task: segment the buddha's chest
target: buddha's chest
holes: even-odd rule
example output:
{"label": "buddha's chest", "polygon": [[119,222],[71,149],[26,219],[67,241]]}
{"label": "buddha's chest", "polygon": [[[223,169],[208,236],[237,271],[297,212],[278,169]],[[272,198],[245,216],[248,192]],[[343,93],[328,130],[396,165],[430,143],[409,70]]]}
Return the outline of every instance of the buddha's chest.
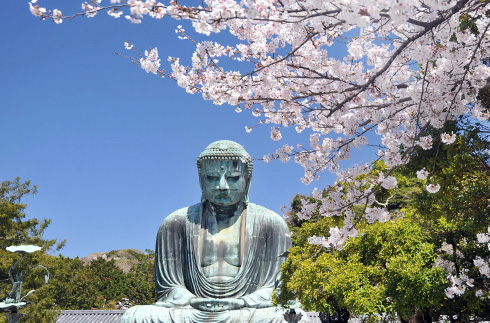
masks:
{"label": "buddha's chest", "polygon": [[241,244],[243,244],[243,238],[241,234],[241,221],[236,221],[225,225],[218,223],[209,223],[201,232],[200,242],[201,246],[200,250],[201,254],[201,267],[204,274],[208,277],[234,277],[238,272],[241,266],[242,260]]}

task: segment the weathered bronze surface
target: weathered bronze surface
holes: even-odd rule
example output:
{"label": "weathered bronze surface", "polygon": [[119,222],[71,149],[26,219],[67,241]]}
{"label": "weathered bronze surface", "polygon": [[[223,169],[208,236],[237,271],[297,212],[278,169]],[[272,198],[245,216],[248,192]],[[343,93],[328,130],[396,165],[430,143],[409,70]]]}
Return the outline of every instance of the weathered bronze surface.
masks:
{"label": "weathered bronze surface", "polygon": [[[157,295],[156,304],[132,307],[126,312],[121,321],[127,323],[168,323],[172,322],[181,323],[247,323],[273,323],[286,322],[283,311],[272,306],[271,295],[279,280],[280,266],[284,259],[279,256],[291,246],[287,225],[279,215],[263,207],[248,202],[248,196],[252,175],[252,161],[242,146],[234,142],[223,140],[212,143],[198,158],[199,179],[202,192],[201,203],[178,210],[168,216],[162,223],[157,234],[155,268],[155,276]],[[308,322],[307,314],[297,309],[298,317],[302,315],[301,322]]]}

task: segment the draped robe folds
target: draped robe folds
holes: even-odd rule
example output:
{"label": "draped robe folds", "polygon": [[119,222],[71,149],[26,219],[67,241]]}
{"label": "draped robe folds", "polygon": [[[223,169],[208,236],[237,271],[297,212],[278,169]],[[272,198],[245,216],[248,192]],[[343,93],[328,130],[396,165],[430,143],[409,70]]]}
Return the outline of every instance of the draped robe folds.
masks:
{"label": "draped robe folds", "polygon": [[[157,295],[156,304],[132,307],[125,314],[120,322],[127,323],[246,323],[264,322],[271,323],[286,322],[281,315],[285,312],[272,307],[271,294],[279,280],[280,266],[285,259],[278,256],[292,246],[286,223],[279,215],[263,207],[250,203],[242,216],[245,216],[245,228],[240,247],[243,248],[243,257],[238,274],[232,279],[220,282],[212,281],[204,275],[201,269],[201,229],[203,205],[201,203],[178,210],[167,217],[162,223],[157,234],[155,268],[155,279]],[[194,298],[232,298],[241,299],[247,304],[245,308],[220,312],[208,312],[195,309],[189,305],[189,299]],[[306,315],[303,311],[302,322],[308,322]]]}

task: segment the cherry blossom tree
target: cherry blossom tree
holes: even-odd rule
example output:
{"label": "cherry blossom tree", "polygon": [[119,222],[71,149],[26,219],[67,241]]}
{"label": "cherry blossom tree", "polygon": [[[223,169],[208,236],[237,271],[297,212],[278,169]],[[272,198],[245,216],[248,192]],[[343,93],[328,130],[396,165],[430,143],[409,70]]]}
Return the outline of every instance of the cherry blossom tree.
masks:
{"label": "cherry blossom tree", "polygon": [[[186,66],[176,57],[169,57],[167,67],[163,67],[156,47],[139,55],[132,44],[125,43],[131,58],[147,72],[171,78],[189,93],[200,93],[205,100],[212,100],[216,105],[227,104],[235,107],[237,112],[248,110],[259,119],[256,125],[271,126],[271,139],[281,141],[283,128],[292,127],[299,133],[306,131],[311,136],[309,145],[284,145],[275,152],[262,158],[266,161],[277,159],[286,162],[292,159],[304,168],[303,182],[308,185],[326,170],[337,174],[337,182],[326,188],[329,193],[322,201],[321,216],[345,216],[346,226],[333,229],[325,244],[341,247],[348,237],[356,235],[355,224],[361,219],[348,209],[356,205],[364,206],[363,216],[371,222],[388,220],[390,216],[385,203],[376,203],[374,193],[381,188],[395,188],[397,183],[391,174],[394,168],[407,163],[416,146],[428,149],[432,148],[433,137],[423,135],[427,127],[441,128],[445,122],[466,114],[481,120],[488,120],[490,112],[477,98],[481,90],[488,88],[490,81],[490,38],[490,3],[486,0],[240,0],[204,0],[200,6],[187,5],[173,1],[162,3],[152,0],[93,0],[83,3],[81,12],[65,15],[58,9],[48,10],[33,0],[28,4],[33,15],[57,23],[79,16],[93,17],[104,12],[116,18],[122,17],[139,24],[148,16],[156,19],[169,18],[190,20],[196,33],[210,36],[209,40],[197,41],[179,25],[176,31],[180,38],[195,45],[191,65]],[[352,149],[369,145],[368,133],[374,133],[381,138],[377,158],[383,160],[391,169],[377,178],[357,179],[359,175],[367,173],[371,167],[367,163],[343,170],[340,163],[350,158]],[[232,45],[221,45],[212,34],[227,32],[237,41]],[[346,55],[341,60],[331,55],[338,46],[346,46]],[[454,133],[444,133],[440,139],[450,145],[456,138]],[[436,194],[440,188],[439,183],[428,183],[426,191]],[[416,173],[419,178],[426,178],[429,174],[424,168]],[[303,217],[308,217],[308,210],[316,208],[305,203]],[[337,183],[348,183],[347,187]],[[253,125],[245,130],[252,131]]]}
{"label": "cherry blossom tree", "polygon": [[[336,233],[332,230],[343,218],[318,218],[322,202],[312,197],[296,196],[287,220],[292,230],[293,245],[282,273],[282,292],[281,301],[295,296],[304,300],[317,311],[323,311],[324,306],[345,307],[352,313],[370,314],[374,307],[382,313],[395,306],[400,310],[400,305],[409,310],[400,317],[416,312],[430,314],[433,320],[438,320],[441,314],[457,321],[490,317],[490,227],[490,184],[489,150],[490,146],[490,129],[482,124],[475,124],[466,118],[458,118],[458,122],[449,122],[441,129],[428,128],[424,134],[434,137],[433,146],[429,151],[417,146],[410,162],[396,169],[392,175],[396,176],[397,186],[395,195],[392,188],[383,188],[376,193],[376,201],[383,201],[392,196],[387,207],[393,215],[396,209],[405,214],[402,219],[369,225],[359,224],[360,236],[348,240],[339,252],[331,252],[327,237]],[[378,259],[376,275],[386,269],[391,272],[385,279],[377,277],[370,282],[369,273],[350,276],[342,274],[359,271],[359,260],[363,265],[370,266],[377,262],[373,259]],[[380,293],[365,293],[351,297],[347,295],[365,289],[358,284],[348,285],[353,281],[360,279]],[[368,175],[375,178],[387,170],[381,160],[373,166]],[[454,144],[446,145],[441,133],[457,133]],[[403,259],[394,251],[404,243],[409,247],[402,257],[411,256],[413,260]],[[305,221],[303,203],[316,206],[311,212],[311,219]],[[436,182],[440,185],[438,193],[430,193],[426,188],[430,182]],[[417,244],[416,239],[431,246],[430,257]],[[388,239],[383,241],[383,230],[399,241],[394,244]],[[394,227],[405,227],[410,231],[403,234]],[[394,277],[403,278],[395,283],[387,283]],[[362,249],[362,239],[369,251]],[[370,222],[370,214],[366,214],[366,223]],[[375,301],[386,304],[382,306],[374,305]],[[409,292],[403,296],[395,291]],[[430,297],[417,295],[421,291]],[[356,212],[360,212],[360,207],[351,209]],[[378,248],[386,248],[387,252],[381,252]],[[379,236],[369,238],[370,233]],[[420,234],[415,234],[415,229],[420,230]],[[394,265],[391,261],[397,262],[400,266]],[[365,295],[366,301],[360,301]]]}

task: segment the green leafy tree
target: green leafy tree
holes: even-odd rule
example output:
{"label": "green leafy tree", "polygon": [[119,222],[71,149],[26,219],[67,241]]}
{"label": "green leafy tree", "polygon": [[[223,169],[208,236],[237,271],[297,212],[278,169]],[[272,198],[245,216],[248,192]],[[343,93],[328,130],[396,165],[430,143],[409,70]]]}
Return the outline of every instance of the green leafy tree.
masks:
{"label": "green leafy tree", "polygon": [[137,263],[126,273],[116,265],[115,260],[96,259],[87,264],[77,258],[73,259],[62,256],[52,257],[48,263],[52,278],[49,284],[36,292],[37,296],[47,299],[59,309],[77,309],[81,310],[100,309],[117,309],[117,303],[127,297],[133,305],[154,303],[155,297],[155,291],[153,273],[153,261],[154,253],[148,249],[148,254],[138,254]]}
{"label": "green leafy tree", "polygon": [[[12,181],[2,181],[0,188],[0,276],[2,285],[6,286],[3,292],[8,292],[10,281],[8,275],[9,268],[20,255],[16,253],[7,252],[5,248],[11,245],[30,244],[42,247],[42,251],[26,255],[18,266],[25,272],[27,268],[39,264],[46,266],[50,273],[50,280],[48,285],[44,285],[44,274],[36,274],[35,270],[25,281],[23,288],[25,292],[32,289],[37,291],[27,297],[31,303],[21,310],[25,315],[21,321],[28,322],[53,323],[61,310],[70,309],[116,309],[116,304],[124,298],[128,298],[133,305],[153,303],[155,299],[154,274],[154,252],[148,249],[146,254],[128,251],[135,261],[129,272],[125,272],[117,266],[114,260],[96,259],[87,264],[77,258],[73,259],[61,255],[57,256],[49,255],[48,251],[53,249],[60,250],[65,242],[57,244],[56,240],[48,240],[43,238],[44,231],[50,223],[49,219],[39,220],[35,218],[28,219],[25,213],[26,204],[21,202],[26,196],[34,195],[37,191],[37,187],[31,185],[30,181],[22,182],[19,177]],[[0,316],[0,322],[4,322],[5,318]]]}
{"label": "green leafy tree", "polygon": [[156,293],[154,275],[154,265],[155,253],[151,250],[147,249],[145,254],[139,254],[136,256],[138,261],[127,275],[127,288],[126,298],[130,299],[132,305],[150,304],[154,302],[156,298]]}
{"label": "green leafy tree", "polygon": [[[53,239],[45,239],[43,236],[45,230],[51,222],[47,219],[41,220],[34,218],[28,219],[25,214],[26,204],[21,202],[25,197],[34,195],[37,191],[37,187],[32,185],[30,181],[23,182],[19,177],[13,180],[1,181],[0,186],[0,287],[3,288],[1,298],[9,291],[10,280],[8,276],[9,268],[21,255],[15,253],[7,252],[5,248],[12,245],[30,244],[42,247],[41,252],[26,255],[19,265],[19,269],[23,269],[24,274],[29,267],[40,263],[46,264],[49,258],[45,253],[52,248],[59,250],[64,246],[64,240],[60,243]],[[53,308],[53,304],[46,299],[39,299],[35,293],[29,296],[28,300],[33,302],[21,310],[26,315],[23,320],[35,322],[52,322],[57,315]],[[23,295],[28,291],[32,289],[37,289],[44,285],[44,274],[37,275],[35,270],[27,278],[23,286]]]}
{"label": "green leafy tree", "polygon": [[[310,245],[300,236],[301,243],[296,243],[282,269],[282,283],[281,292],[276,298],[279,303],[285,304],[288,300],[297,298],[305,309],[332,313],[340,309],[346,309],[353,315],[368,315],[370,320],[374,320],[377,314],[388,313],[397,314],[406,319],[416,315],[429,315],[436,312],[440,309],[447,283],[443,269],[433,266],[437,256],[434,245],[424,241],[424,235],[420,226],[415,225],[408,216],[400,220],[374,224],[365,227],[357,238],[349,239],[343,250],[336,252],[329,252],[318,246]],[[304,235],[325,230],[329,225],[322,220],[318,222],[305,224]]]}

